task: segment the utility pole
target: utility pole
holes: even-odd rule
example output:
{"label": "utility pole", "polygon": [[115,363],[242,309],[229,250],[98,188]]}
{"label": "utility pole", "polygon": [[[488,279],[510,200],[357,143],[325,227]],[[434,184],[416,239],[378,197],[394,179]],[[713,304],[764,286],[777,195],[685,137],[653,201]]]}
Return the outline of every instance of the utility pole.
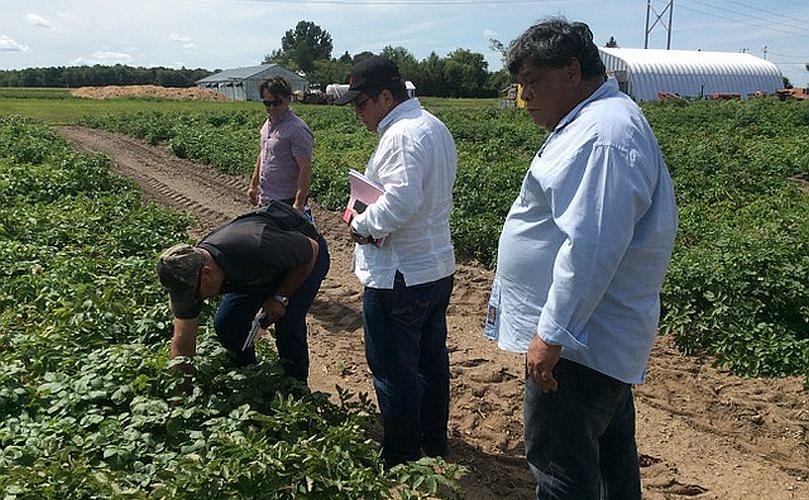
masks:
{"label": "utility pole", "polygon": [[765,45],[763,48],[762,53],[763,51],[763,59],[767,60],[767,51],[768,47]]}
{"label": "utility pole", "polygon": [[[666,49],[670,51],[671,47],[672,22],[673,16],[673,6],[674,0],[667,0],[665,7],[659,12],[657,10],[652,4],[652,0],[647,0],[644,48],[648,48],[649,36],[652,31],[659,22],[667,32],[667,42]],[[668,12],[668,24],[664,24],[663,16]],[[653,12],[655,16],[655,18],[650,27],[650,17]]]}

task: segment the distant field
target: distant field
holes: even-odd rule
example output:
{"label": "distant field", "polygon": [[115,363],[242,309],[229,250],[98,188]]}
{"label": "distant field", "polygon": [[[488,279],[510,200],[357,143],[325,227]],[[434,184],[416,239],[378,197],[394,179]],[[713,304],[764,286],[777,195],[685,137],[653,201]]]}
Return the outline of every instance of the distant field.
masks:
{"label": "distant field", "polygon": [[107,113],[146,111],[162,111],[177,112],[250,109],[259,106],[257,103],[184,101],[152,99],[111,99],[101,100],[71,97],[67,89],[0,88],[0,115],[17,114],[35,117],[51,125],[61,125],[74,123],[83,116]]}
{"label": "distant field", "polygon": [[0,99],[10,99],[14,98],[21,99],[65,99],[70,98],[69,89],[61,88],[32,88],[10,87],[0,87]]}
{"label": "distant field", "polygon": [[[185,101],[149,98],[121,98],[100,100],[71,97],[69,89],[55,88],[0,88],[0,115],[17,114],[38,118],[51,125],[61,125],[73,123],[85,116],[106,113],[121,113],[141,111],[161,111],[178,112],[232,110],[251,110],[260,108],[260,103],[240,102],[219,102]],[[458,99],[422,97],[421,102],[429,109],[445,109],[496,108],[497,99]],[[295,108],[307,108],[314,105],[295,104]]]}

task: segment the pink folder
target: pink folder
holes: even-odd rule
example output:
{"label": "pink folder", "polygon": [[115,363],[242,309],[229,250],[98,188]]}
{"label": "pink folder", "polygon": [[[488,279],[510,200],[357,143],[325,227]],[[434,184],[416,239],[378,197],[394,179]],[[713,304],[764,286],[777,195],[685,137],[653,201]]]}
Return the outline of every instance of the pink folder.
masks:
{"label": "pink folder", "polygon": [[355,170],[349,170],[350,191],[350,195],[343,217],[344,222],[349,223],[353,217],[353,212],[362,213],[366,207],[376,201],[379,196],[384,193],[384,189],[381,185],[370,179],[363,174]]}
{"label": "pink folder", "polygon": [[[350,194],[348,202],[342,218],[345,223],[350,224],[355,213],[362,213],[367,206],[375,202],[384,192],[383,186],[367,177],[364,174],[352,169],[348,171],[350,184]],[[374,243],[377,247],[382,245],[384,239],[375,240]]]}

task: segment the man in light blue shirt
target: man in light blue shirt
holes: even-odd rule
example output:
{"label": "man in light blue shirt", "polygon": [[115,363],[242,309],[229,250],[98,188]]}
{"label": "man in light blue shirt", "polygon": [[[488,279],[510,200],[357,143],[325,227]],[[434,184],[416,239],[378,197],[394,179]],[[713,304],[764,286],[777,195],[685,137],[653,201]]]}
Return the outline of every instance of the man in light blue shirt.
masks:
{"label": "man in light blue shirt", "polygon": [[551,132],[531,164],[505,222],[499,244],[497,268],[485,331],[505,350],[527,353],[524,418],[527,459],[537,480],[537,499],[640,499],[640,479],[635,439],[635,418],[631,386],[642,382],[655,335],[660,311],[659,293],[673,248],[677,223],[677,212],[672,183],[654,134],[638,106],[619,90],[616,81],[607,78],[589,27],[555,17],[530,27],[512,44],[507,65],[522,86],[522,98],[535,123]]}

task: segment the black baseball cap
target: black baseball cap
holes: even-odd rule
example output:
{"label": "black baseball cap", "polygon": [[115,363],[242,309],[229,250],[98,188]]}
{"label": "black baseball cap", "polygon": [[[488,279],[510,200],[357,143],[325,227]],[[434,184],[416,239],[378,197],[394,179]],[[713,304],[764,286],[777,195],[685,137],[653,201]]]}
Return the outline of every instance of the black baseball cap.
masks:
{"label": "black baseball cap", "polygon": [[343,105],[353,101],[362,91],[375,88],[386,87],[392,83],[401,81],[401,77],[398,68],[394,62],[386,58],[379,56],[373,56],[358,63],[352,67],[350,74],[350,82],[349,90],[334,102],[338,105]]}

